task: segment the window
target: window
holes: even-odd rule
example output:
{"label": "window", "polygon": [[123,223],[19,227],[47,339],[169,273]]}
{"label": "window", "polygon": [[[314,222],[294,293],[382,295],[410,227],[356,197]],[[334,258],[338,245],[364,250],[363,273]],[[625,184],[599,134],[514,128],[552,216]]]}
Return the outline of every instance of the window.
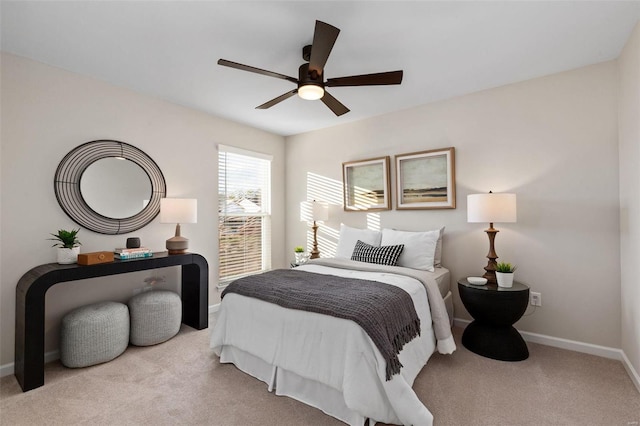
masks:
{"label": "window", "polygon": [[219,183],[218,187],[219,209],[219,287],[224,287],[236,278],[261,272],[271,268],[271,207],[270,202],[271,156],[226,146],[219,145]]}

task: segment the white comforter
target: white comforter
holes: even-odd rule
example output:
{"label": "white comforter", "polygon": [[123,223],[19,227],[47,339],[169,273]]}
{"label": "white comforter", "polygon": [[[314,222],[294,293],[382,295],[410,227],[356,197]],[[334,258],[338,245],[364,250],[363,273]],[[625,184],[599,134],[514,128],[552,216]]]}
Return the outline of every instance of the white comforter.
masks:
{"label": "white comforter", "polygon": [[[310,272],[381,281],[402,288],[410,294],[421,322],[421,335],[405,345],[399,356],[403,367],[399,375],[394,375],[390,381],[385,380],[385,360],[367,334],[355,322],[325,315],[283,308],[274,304],[232,293],[225,296],[221,304],[217,321],[211,336],[211,346],[219,357],[227,348],[247,353],[278,369],[294,373],[299,377],[328,386],[340,393],[350,413],[346,415],[343,408],[332,410],[330,397],[323,401],[321,395],[307,395],[303,389],[298,396],[289,389],[282,393],[319,408],[331,415],[349,423],[360,424],[362,419],[409,425],[432,425],[433,416],[417,397],[412,388],[413,381],[436,348],[436,344],[425,286],[414,278],[388,273],[356,271],[309,264],[298,268]],[[275,387],[278,394],[278,383]]]}

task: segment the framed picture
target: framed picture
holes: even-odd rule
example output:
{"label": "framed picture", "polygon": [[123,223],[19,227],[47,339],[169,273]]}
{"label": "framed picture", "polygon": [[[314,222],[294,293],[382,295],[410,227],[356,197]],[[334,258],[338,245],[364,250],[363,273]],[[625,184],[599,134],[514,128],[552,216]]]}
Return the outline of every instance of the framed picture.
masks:
{"label": "framed picture", "polygon": [[396,174],[396,185],[397,209],[440,209],[455,208],[456,197],[455,192],[455,149],[451,147],[441,149],[404,154],[395,156]]}
{"label": "framed picture", "polygon": [[391,210],[390,185],[390,156],[385,157],[375,158],[366,160],[343,163],[344,211],[372,211]]}

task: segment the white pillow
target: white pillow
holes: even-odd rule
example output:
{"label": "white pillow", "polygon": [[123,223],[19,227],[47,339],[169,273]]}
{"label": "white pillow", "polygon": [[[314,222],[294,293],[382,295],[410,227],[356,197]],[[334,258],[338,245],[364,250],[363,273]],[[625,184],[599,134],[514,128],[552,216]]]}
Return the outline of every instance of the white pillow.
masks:
{"label": "white pillow", "polygon": [[362,229],[354,228],[341,224],[340,231],[340,235],[335,257],[338,258],[342,258],[351,259],[351,257],[358,239],[359,240],[375,247],[379,247],[381,239],[381,232],[367,229]]}
{"label": "white pillow", "polygon": [[445,227],[444,226],[439,229],[439,236],[436,247],[434,257],[434,266],[436,267],[440,267],[442,263],[442,240]]}
{"label": "white pillow", "polygon": [[440,230],[420,232],[400,231],[389,229],[383,229],[382,234],[381,246],[404,244],[404,248],[398,260],[397,265],[405,267],[433,272],[434,270],[434,260],[437,243],[440,234]]}

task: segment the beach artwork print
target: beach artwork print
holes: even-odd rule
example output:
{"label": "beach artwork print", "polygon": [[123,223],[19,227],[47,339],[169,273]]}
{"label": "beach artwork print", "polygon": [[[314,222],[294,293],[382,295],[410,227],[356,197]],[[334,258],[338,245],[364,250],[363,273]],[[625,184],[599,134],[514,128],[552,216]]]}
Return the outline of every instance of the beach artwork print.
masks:
{"label": "beach artwork print", "polygon": [[391,208],[390,202],[389,169],[390,159],[388,156],[374,159],[343,163],[344,201],[344,209],[348,211],[387,210]]}
{"label": "beach artwork print", "polygon": [[396,156],[397,209],[430,209],[455,208],[454,148],[441,149],[400,155]]}

